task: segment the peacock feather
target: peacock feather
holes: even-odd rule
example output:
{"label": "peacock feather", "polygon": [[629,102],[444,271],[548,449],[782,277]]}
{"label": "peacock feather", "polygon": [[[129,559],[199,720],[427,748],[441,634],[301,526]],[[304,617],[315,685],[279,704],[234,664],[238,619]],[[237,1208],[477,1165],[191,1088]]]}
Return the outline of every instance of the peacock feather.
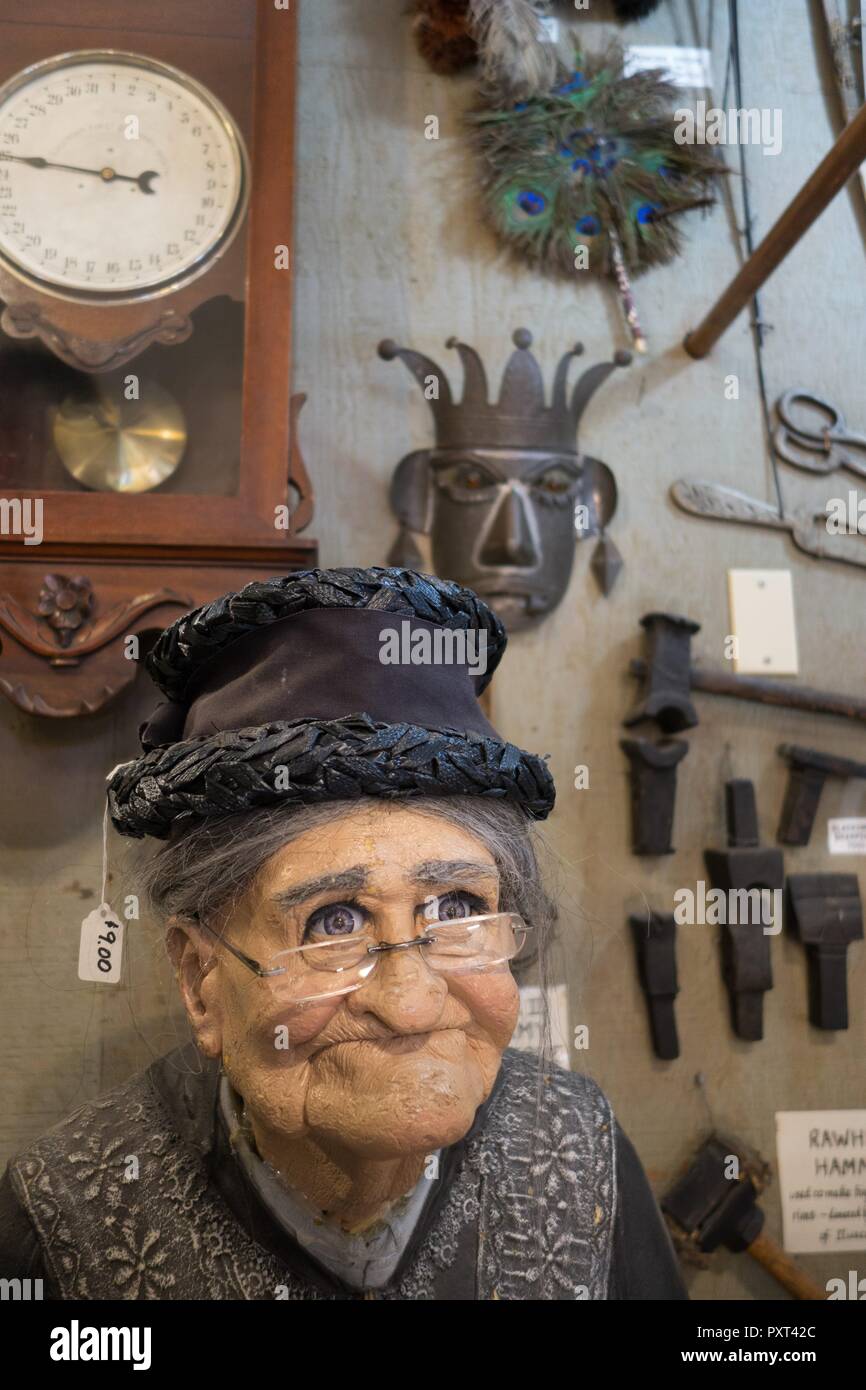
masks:
{"label": "peacock feather", "polygon": [[632,323],[629,280],[654,265],[670,261],[681,250],[682,236],[676,219],[682,212],[713,203],[711,183],[725,168],[702,146],[677,143],[672,106],[676,90],[655,70],[624,75],[624,53],[614,45],[606,53],[592,57],[576,48],[573,70],[561,69],[552,89],[518,102],[507,89],[487,86],[467,117],[480,158],[485,212],[495,231],[517,255],[536,267],[574,279],[576,268],[616,279]]}

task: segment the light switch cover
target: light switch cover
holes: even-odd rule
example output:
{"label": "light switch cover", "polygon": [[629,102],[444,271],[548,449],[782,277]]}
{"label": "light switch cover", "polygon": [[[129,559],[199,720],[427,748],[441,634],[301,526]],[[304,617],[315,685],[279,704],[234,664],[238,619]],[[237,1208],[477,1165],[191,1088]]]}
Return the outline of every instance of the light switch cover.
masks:
{"label": "light switch cover", "polygon": [[734,670],[740,674],[783,675],[797,675],[799,670],[791,572],[787,570],[735,570],[728,570],[731,634],[736,638],[733,654]]}

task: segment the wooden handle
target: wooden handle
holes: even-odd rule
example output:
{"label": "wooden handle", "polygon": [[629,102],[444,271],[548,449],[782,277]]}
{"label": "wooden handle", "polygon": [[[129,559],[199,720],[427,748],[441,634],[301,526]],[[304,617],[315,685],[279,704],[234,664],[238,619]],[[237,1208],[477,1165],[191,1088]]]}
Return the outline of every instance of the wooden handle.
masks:
{"label": "wooden handle", "polygon": [[749,1254],[798,1300],[820,1301],[827,1299],[827,1293],[790,1259],[776,1243],[762,1232],[747,1248]]}
{"label": "wooden handle", "polygon": [[685,338],[684,347],[693,358],[704,357],[733,320],[859,167],[866,157],[866,105],[843,132],[800,191],[789,205],[698,327]]}

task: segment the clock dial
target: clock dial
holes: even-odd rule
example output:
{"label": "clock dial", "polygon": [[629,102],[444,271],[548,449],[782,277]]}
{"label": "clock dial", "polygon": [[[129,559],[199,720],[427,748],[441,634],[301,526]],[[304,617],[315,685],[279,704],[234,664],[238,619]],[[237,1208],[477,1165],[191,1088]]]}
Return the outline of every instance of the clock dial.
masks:
{"label": "clock dial", "polygon": [[247,157],[239,130],[223,106],[202,86],[175,68],[131,53],[100,51],[65,54],[25,70],[0,88],[0,262],[14,275],[64,297],[118,302],[147,297],[176,287],[203,273],[226,248],[242,221],[248,189]]}

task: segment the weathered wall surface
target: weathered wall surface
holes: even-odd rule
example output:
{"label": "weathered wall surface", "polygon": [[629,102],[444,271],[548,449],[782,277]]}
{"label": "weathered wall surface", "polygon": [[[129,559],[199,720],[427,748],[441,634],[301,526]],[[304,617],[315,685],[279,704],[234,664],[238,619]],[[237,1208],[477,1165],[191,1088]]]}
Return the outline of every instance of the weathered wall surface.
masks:
{"label": "weathered wall surface", "polygon": [[[732,1037],[719,966],[718,928],[680,928],[678,1022],[683,1055],[671,1064],[653,1059],[625,916],[644,902],[671,911],[674,890],[704,877],[702,850],[724,842],[722,783],[730,775],[755,778],[764,841],[773,837],[785,781],[775,746],[784,739],[866,759],[866,735],[843,722],[703,696],[680,779],[674,855],[657,863],[629,853],[627,768],[617,743],[633,691],[625,668],[638,649],[638,617],[652,608],[684,612],[702,623],[694,651],[706,664],[721,664],[728,625],[726,570],[735,566],[792,569],[803,682],[862,693],[866,575],[801,557],[785,536],[687,519],[667,499],[668,484],[683,474],[715,479],[758,497],[772,497],[750,331],[742,317],[707,360],[693,363],[678,345],[737,267],[736,239],[724,208],[690,219],[686,256],[638,285],[651,356],[609,382],[584,417],[581,444],[615,468],[621,496],[612,534],[627,563],[611,598],[600,599],[588,568],[590,545],[579,551],[569,591],[558,611],[535,633],[514,637],[493,690],[493,722],[518,745],[549,753],[559,788],[558,808],[543,830],[562,916],[555,976],[569,985],[571,1025],[589,1024],[590,1047],[572,1060],[600,1080],[660,1192],[714,1123],[774,1157],[774,1111],[866,1105],[866,949],[850,951],[851,1027],[847,1033],[818,1033],[807,1024],[804,952],[786,937],[772,939],[775,988],[766,998],[764,1042],[749,1045]],[[301,9],[295,382],[311,396],[303,418],[303,445],[318,490],[316,532],[324,564],[382,563],[395,532],[386,504],[386,483],[399,457],[429,440],[426,405],[401,368],[379,362],[374,346],[385,335],[432,353],[453,369],[442,344],[452,333],[479,347],[496,381],[516,326],[529,325],[547,372],[577,336],[593,361],[627,344],[614,296],[601,286],[552,284],[504,262],[477,217],[477,198],[458,126],[472,83],[433,78],[413,52],[400,0],[306,0]],[[133,750],[136,725],[151,701],[144,680],[115,711],[65,730],[1,709],[3,891],[0,948],[3,996],[0,1143],[9,1153],[69,1109],[169,1046],[180,1030],[170,983],[146,928],[130,930],[131,980],[105,993],[76,982],[77,922],[98,900],[103,774]],[[864,221],[853,188],[842,194],[779,270],[763,295],[768,395],[799,383],[840,403],[854,426],[864,429]],[[836,130],[833,97],[807,6],[769,0],[740,7],[745,104],[783,110],[783,149],[777,157],[746,151],[757,238],[761,236],[829,146]],[[722,1253],[711,1269],[690,1279],[693,1298],[745,1299],[779,1297],[777,1286],[745,1258]],[[863,789],[828,785],[811,847],[788,853],[788,871],[861,868],[858,859],[832,860],[824,851],[826,816],[863,813]],[[642,42],[695,42],[686,0],[676,0],[627,37]],[[832,489],[785,468],[785,500],[821,508]],[[862,1256],[830,1253],[801,1260],[820,1282],[856,1266]],[[723,7],[717,5],[713,48],[717,92],[721,93],[728,44]],[[608,35],[607,6],[599,0],[578,20],[591,43]],[[770,1233],[780,1235],[779,1200],[773,1188],[764,1197]],[[573,791],[573,768],[588,765],[590,788]],[[424,140],[424,117],[439,116],[441,139]],[[739,378],[739,400],[726,399],[725,379]],[[709,7],[697,0],[703,42]]]}

